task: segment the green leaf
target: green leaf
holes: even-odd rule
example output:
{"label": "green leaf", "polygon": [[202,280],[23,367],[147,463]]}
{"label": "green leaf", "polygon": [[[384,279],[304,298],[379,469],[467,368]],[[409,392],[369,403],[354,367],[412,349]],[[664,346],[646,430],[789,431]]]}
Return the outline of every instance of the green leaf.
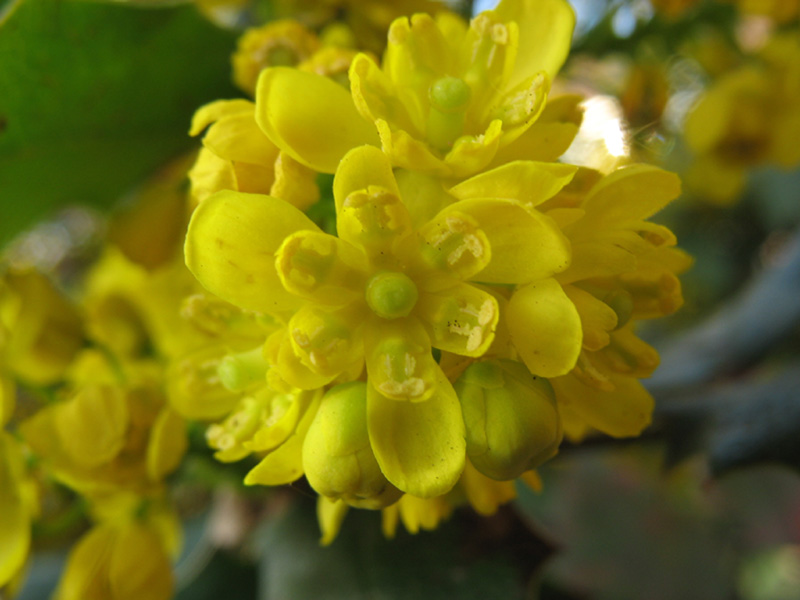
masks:
{"label": "green leaf", "polygon": [[349,512],[338,537],[330,547],[321,547],[312,502],[296,502],[285,512],[268,522],[261,537],[260,599],[313,598],[317,600],[365,600],[379,598],[386,600],[432,600],[457,598],[461,600],[511,600],[523,598],[525,585],[532,569],[542,560],[542,546],[511,513],[502,513],[495,519],[471,518],[470,512],[460,513],[434,531],[409,535],[399,525],[396,539],[386,541],[381,532],[380,513],[354,509]]}
{"label": "green leaf", "polygon": [[147,10],[123,5],[98,4],[71,0],[19,0],[0,23],[0,204],[0,244],[6,243],[13,234],[62,205],[80,203],[101,207],[108,206],[130,187],[173,156],[194,146],[187,133],[192,112],[200,105],[216,98],[237,95],[230,84],[229,57],[235,43],[234,34],[220,30],[202,18],[192,5]]}

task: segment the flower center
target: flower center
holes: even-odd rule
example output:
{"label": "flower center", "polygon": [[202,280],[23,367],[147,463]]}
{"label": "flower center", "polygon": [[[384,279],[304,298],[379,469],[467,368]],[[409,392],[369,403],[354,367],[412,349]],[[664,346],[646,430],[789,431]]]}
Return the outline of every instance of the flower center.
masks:
{"label": "flower center", "polygon": [[418,292],[415,284],[405,274],[396,272],[383,272],[377,274],[370,279],[366,288],[366,300],[371,309],[380,317],[388,319],[393,319],[407,316],[415,306],[418,298]]}
{"label": "flower center", "polygon": [[446,152],[457,138],[463,135],[466,113],[471,97],[471,90],[468,84],[461,79],[455,77],[447,76],[435,81],[429,89],[429,97],[431,108],[429,115],[427,130],[429,142],[435,147]]}

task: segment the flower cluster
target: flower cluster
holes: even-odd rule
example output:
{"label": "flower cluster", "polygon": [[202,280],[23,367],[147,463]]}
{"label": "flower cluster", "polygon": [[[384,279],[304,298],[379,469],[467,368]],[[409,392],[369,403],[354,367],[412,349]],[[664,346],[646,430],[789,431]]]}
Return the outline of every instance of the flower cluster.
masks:
{"label": "flower cluster", "polygon": [[[111,225],[110,237],[116,239],[87,274],[84,283],[69,296],[37,270],[9,268],[0,279],[0,375],[2,394],[0,422],[16,433],[0,432],[0,586],[14,588],[21,578],[31,543],[31,523],[37,520],[61,535],[75,528],[88,529],[71,550],[56,596],[59,600],[138,597],[169,599],[173,590],[172,562],[181,548],[180,524],[165,482],[182,462],[188,444],[185,421],[168,402],[166,380],[169,358],[210,339],[204,332],[180,325],[177,319],[183,297],[197,287],[177,253],[185,200],[179,195],[180,211],[171,211],[178,222],[169,223],[170,188],[161,184],[143,192],[137,212]],[[133,261],[122,252],[130,238],[139,240],[144,232],[136,225],[147,226],[153,245]],[[161,212],[161,231],[154,231],[147,218],[154,215],[153,197]],[[172,183],[176,188],[185,173],[185,166]]]}
{"label": "flower cluster", "polygon": [[[434,527],[462,503],[487,516],[515,497],[517,478],[538,489],[537,467],[557,454],[562,441],[601,432],[615,437],[636,436],[649,424],[654,401],[640,382],[658,366],[658,353],[636,335],[636,322],[672,314],[683,303],[678,275],[690,265],[670,230],[647,220],[681,193],[678,177],[655,167],[632,164],[605,174],[560,160],[582,126],[581,97],[551,94],[551,87],[568,54],[575,17],[566,0],[506,0],[468,22],[449,11],[396,16],[397,3],[370,2],[363,13],[347,2],[327,3],[362,21],[320,28],[310,7],[306,24],[285,19],[244,33],[233,56],[234,81],[249,98],[218,100],[196,110],[189,132],[203,141],[199,152],[174,164],[140,191],[133,206],[112,220],[99,258],[67,286],[31,269],[3,269],[0,294],[0,591],[19,584],[31,543],[31,523],[69,514],[80,537],[69,556],[57,599],[172,597],[172,563],[181,545],[178,512],[169,481],[200,434],[219,463],[250,461],[244,485],[281,486],[304,477],[317,494],[323,544],[333,541],[350,507],[381,510],[384,534],[393,536],[400,522],[411,532]],[[370,37],[380,22],[389,33],[382,42]]]}
{"label": "flower cluster", "polygon": [[800,151],[795,141],[800,133],[800,47],[796,31],[790,31],[772,38],[760,52],[738,68],[727,72],[717,79],[700,99],[688,116],[685,125],[686,143],[697,156],[686,176],[687,183],[702,196],[720,204],[728,204],[736,200],[743,190],[749,170],[762,165],[774,165],[787,169],[800,165]]}
{"label": "flower cluster", "polygon": [[[247,484],[282,485],[304,476],[320,496],[319,516],[326,542],[332,540],[349,506],[384,510],[384,530],[390,535],[401,518],[410,531],[433,526],[464,498],[485,514],[514,496],[513,480],[521,476],[536,486],[535,468],[555,454],[565,433],[576,439],[595,429],[617,437],[636,435],[649,423],[653,400],[638,381],[658,366],[658,354],[634,334],[635,321],[671,314],[683,303],[677,275],[690,264],[669,230],[646,220],[680,193],[678,177],[657,168],[635,164],[605,175],[556,161],[577,133],[581,117],[576,96],[548,97],[551,83],[567,56],[575,16],[566,1],[505,1],[467,22],[450,13],[397,18],[389,28],[387,49],[379,62],[371,53],[338,54],[349,61],[348,80],[331,70],[306,68],[309,58],[265,67],[255,84],[255,102],[216,102],[198,111],[192,133],[209,126],[202,143],[221,161],[191,171],[195,190],[214,179],[215,187],[198,197],[185,240],[186,264],[204,288],[220,299],[273,323],[263,342],[221,358],[217,372],[225,387],[240,398],[224,419],[208,427],[208,439],[221,461],[238,460],[252,454],[261,460],[244,480]],[[239,182],[247,178],[226,175],[245,166],[288,191],[308,185],[308,173],[333,174],[332,185],[315,205]],[[278,173],[276,153],[306,170]]]}

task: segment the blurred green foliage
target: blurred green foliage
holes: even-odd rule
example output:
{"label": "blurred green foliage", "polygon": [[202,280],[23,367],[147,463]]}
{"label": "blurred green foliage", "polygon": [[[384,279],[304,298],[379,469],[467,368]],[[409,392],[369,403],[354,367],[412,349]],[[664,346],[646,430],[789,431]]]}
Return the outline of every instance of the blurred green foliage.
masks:
{"label": "blurred green foliage", "polygon": [[187,132],[191,116],[198,105],[213,99],[236,95],[229,81],[229,55],[236,39],[233,33],[217,29],[188,5],[146,10],[125,6],[65,0],[18,0],[0,24],[0,185],[3,192],[0,244],[55,209],[68,204],[112,205],[126,190],[171,157],[193,146]]}

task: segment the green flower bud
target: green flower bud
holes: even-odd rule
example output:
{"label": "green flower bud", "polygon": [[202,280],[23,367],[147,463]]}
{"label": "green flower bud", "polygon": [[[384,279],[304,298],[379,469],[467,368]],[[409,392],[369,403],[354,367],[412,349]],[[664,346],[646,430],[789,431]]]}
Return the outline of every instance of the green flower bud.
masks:
{"label": "green flower bud", "polygon": [[465,370],[454,386],[461,402],[466,429],[467,453],[474,466],[487,477],[498,480],[510,480],[533,468],[555,455],[562,438],[563,433],[552,387],[546,379],[533,377],[522,363],[508,360],[492,360],[473,364]]}
{"label": "green flower bud", "polygon": [[308,483],[320,494],[332,500],[341,499],[353,506],[364,508],[377,509],[390,505],[399,499],[402,493],[387,480],[381,471],[372,450],[367,429],[366,400],[367,384],[363,382],[353,382],[333,387],[323,398],[318,411],[306,436],[303,447],[303,466]]}

